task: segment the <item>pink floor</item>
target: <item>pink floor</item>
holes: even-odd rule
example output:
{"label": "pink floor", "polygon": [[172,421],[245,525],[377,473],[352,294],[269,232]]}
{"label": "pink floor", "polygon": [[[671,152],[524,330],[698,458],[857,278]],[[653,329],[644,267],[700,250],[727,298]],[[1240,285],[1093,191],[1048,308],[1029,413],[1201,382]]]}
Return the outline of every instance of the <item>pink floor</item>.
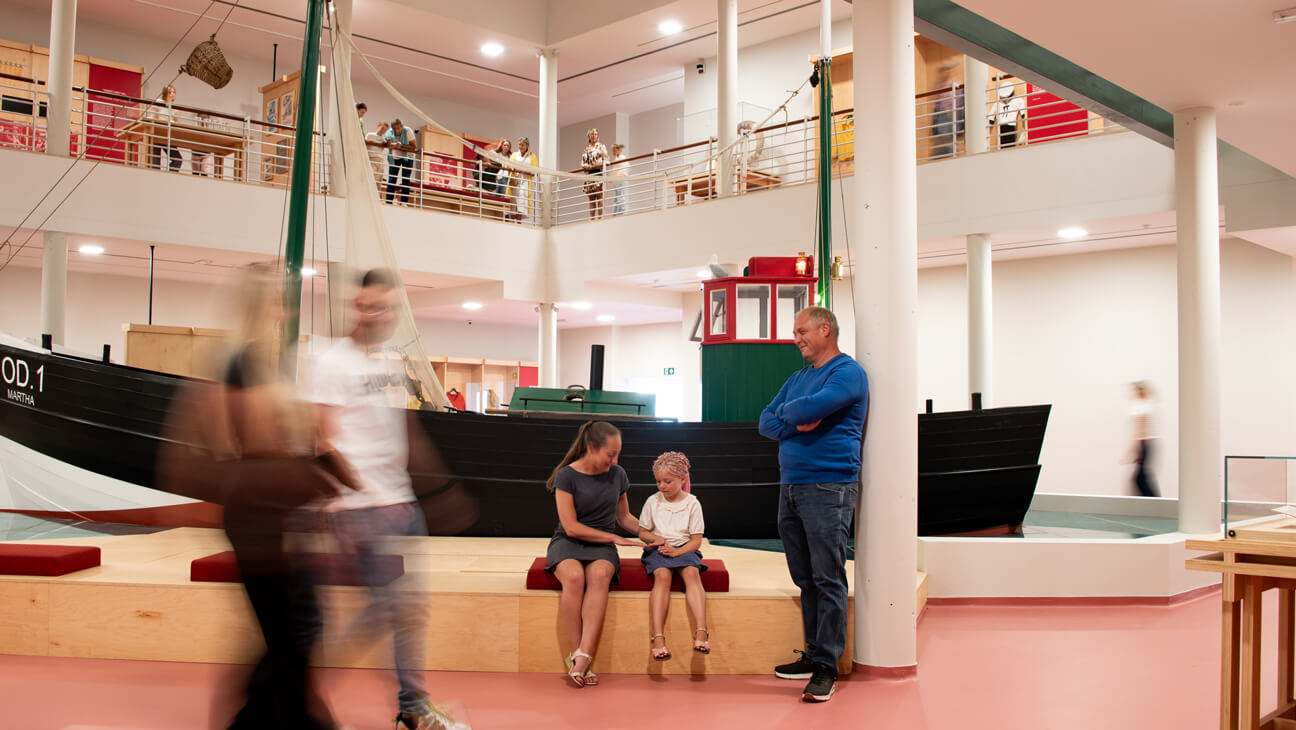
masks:
{"label": "pink floor", "polygon": [[[1220,606],[1217,592],[1177,606],[930,606],[918,632],[919,672],[916,680],[844,680],[831,703],[810,706],[797,700],[802,683],[755,676],[656,679],[640,675],[605,675],[599,688],[569,688],[559,675],[430,673],[427,678],[434,697],[454,698],[467,708],[475,730],[537,730],[549,728],[789,728],[1110,730],[1160,728],[1182,730],[1218,728]],[[234,670],[227,666],[128,661],[0,656],[0,728],[168,728],[207,728],[216,686]],[[324,670],[323,685],[339,720],[357,730],[389,728],[395,687],[389,673],[365,670]],[[1273,706],[1274,606],[1266,615],[1264,707]],[[724,651],[724,642],[742,640],[715,632],[713,650]]]}

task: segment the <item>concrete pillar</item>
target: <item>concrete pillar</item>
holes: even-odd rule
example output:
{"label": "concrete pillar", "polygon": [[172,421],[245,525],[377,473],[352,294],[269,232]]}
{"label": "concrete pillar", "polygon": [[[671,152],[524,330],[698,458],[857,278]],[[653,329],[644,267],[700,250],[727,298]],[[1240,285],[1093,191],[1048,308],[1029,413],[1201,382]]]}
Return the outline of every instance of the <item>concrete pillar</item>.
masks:
{"label": "concrete pillar", "polygon": [[889,676],[906,676],[916,672],[915,585],[917,566],[916,504],[917,484],[917,208],[913,91],[914,87],[913,0],[855,0],[853,16],[855,99],[869,99],[870,113],[856,116],[857,157],[870,162],[857,168],[852,230],[858,241],[854,306],[859,315],[855,330],[856,356],[869,374],[871,400],[869,422],[863,448],[859,513],[856,530],[854,662],[864,671]]}
{"label": "concrete pillar", "polygon": [[[737,125],[740,121],[737,106],[737,53],[738,47],[737,0],[717,0],[718,27],[717,132],[718,149],[723,149],[737,140]],[[724,153],[717,163],[717,191],[723,197],[735,194],[736,183],[733,153]]]}
{"label": "concrete pillar", "polygon": [[[53,0],[51,9],[48,98],[46,153],[51,155],[68,156],[70,148],[69,139],[71,128],[71,104],[73,93],[73,68],[75,49],[76,0]],[[81,134],[82,144],[86,142],[85,135]]]}
{"label": "concrete pillar", "polygon": [[[538,137],[536,149],[539,166],[550,169],[561,169],[558,160],[557,84],[558,81],[557,49],[538,49],[539,65],[539,104]],[[554,196],[557,182],[547,176],[541,176],[537,179],[541,224],[546,227],[552,225],[556,216]]]}
{"label": "concrete pillar", "polygon": [[987,116],[989,110],[986,90],[989,83],[989,69],[986,64],[970,56],[965,56],[965,134],[967,154],[976,154],[988,151],[989,147]]}
{"label": "concrete pillar", "polygon": [[557,308],[554,303],[547,303],[543,302],[538,305],[539,319],[539,383],[541,387],[554,388],[558,387],[557,356]]}
{"label": "concrete pillar", "polygon": [[968,379],[969,393],[982,393],[982,406],[991,407],[992,375],[993,323],[991,242],[990,235],[981,233],[967,236]]}
{"label": "concrete pillar", "polygon": [[65,345],[65,314],[68,256],[66,232],[47,231],[42,232],[43,248],[43,260],[41,273],[40,322],[40,334],[51,334],[54,344]]}
{"label": "concrete pillar", "polygon": [[1209,533],[1219,530],[1222,475],[1222,450],[1220,427],[1221,317],[1216,115],[1212,108],[1190,108],[1174,113],[1177,246],[1179,432],[1179,530],[1188,533]]}

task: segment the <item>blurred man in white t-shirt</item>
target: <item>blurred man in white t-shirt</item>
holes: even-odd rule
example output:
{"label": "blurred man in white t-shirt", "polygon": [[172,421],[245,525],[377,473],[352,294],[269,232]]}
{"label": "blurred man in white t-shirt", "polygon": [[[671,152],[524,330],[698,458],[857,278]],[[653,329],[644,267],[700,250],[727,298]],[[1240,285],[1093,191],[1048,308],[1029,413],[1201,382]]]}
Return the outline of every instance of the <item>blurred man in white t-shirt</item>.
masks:
{"label": "blurred man in white t-shirt", "polygon": [[417,592],[396,590],[382,583],[379,561],[384,537],[427,535],[425,519],[412,491],[409,473],[409,436],[406,410],[390,406],[385,388],[405,382],[404,367],[400,360],[376,356],[395,331],[399,298],[394,275],[381,269],[366,272],[354,302],[356,323],[349,336],[340,340],[320,358],[314,371],[313,386],[324,433],[352,471],[360,488],[335,498],[329,505],[338,539],[355,553],[361,575],[370,582],[372,602],[368,613],[391,624],[395,654],[395,664],[399,685],[397,726],[415,730],[444,730],[454,725],[450,717],[429,702],[424,687],[422,666],[426,617]]}

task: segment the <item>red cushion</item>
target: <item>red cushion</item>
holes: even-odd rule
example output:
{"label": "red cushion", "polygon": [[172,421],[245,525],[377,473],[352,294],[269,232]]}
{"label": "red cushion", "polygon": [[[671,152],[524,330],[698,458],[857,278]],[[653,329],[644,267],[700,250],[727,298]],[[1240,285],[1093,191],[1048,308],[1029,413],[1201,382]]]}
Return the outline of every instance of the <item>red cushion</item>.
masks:
{"label": "red cushion", "polygon": [[[637,591],[649,591],[653,584],[639,558],[620,558],[619,580],[611,586],[613,590]],[[718,559],[704,559],[703,564],[708,568],[700,574],[703,586],[707,592],[728,592],[730,583],[729,575],[723,561]],[[561,589],[561,584],[553,574],[545,570],[546,558],[540,557],[534,560],[527,573],[526,589]],[[680,576],[677,572],[672,581],[672,591],[682,591],[683,587]]]}
{"label": "red cushion", "polygon": [[[306,567],[316,578],[317,583],[325,585],[360,586],[369,584],[363,579],[353,556],[339,553],[303,553],[297,557],[304,561]],[[198,582],[239,582],[239,576],[233,551],[225,551],[191,561],[191,580]],[[371,581],[376,585],[387,585],[403,575],[403,556],[385,554],[377,556],[377,574]]]}
{"label": "red cushion", "polygon": [[15,575],[58,576],[101,565],[100,547],[27,544],[1,544],[0,549],[0,574]]}

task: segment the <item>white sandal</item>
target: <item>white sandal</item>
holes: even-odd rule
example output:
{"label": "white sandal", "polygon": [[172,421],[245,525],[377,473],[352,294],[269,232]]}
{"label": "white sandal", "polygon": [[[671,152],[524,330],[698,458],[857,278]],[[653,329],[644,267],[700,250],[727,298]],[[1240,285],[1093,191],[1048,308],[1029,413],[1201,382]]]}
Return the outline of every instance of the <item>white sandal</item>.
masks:
{"label": "white sandal", "polygon": [[[589,667],[592,662],[592,656],[578,647],[574,651],[565,658],[565,663],[568,677],[578,688],[586,686],[587,681],[586,675]],[[579,657],[587,658],[587,662],[585,670],[578,672],[575,668],[575,660]]]}

